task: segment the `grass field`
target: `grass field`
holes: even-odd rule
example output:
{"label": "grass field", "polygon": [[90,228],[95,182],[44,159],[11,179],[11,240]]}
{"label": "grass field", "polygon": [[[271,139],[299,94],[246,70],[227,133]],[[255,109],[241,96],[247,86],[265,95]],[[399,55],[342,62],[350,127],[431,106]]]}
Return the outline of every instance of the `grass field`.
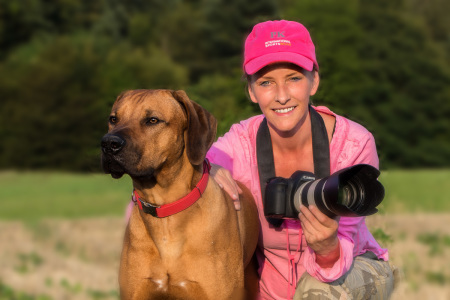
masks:
{"label": "grass field", "polygon": [[35,172],[20,172],[9,171],[0,173],[0,219],[34,221],[43,218],[70,218],[108,216],[118,216],[122,214],[131,194],[132,186],[130,178],[126,176],[118,180],[112,179],[109,175],[99,174],[79,174]]}
{"label": "grass field", "polygon": [[381,212],[390,213],[408,213],[431,212],[450,212],[450,170],[445,169],[441,170],[411,170],[405,171],[401,170],[383,171],[379,179],[385,187],[386,194],[385,199],[380,206]]}
{"label": "grass field", "polygon": [[[55,300],[60,299],[83,300],[119,300],[117,279],[118,265],[124,226],[124,211],[129,201],[132,188],[131,181],[127,176],[117,181],[105,174],[73,174],[65,173],[1,171],[0,176],[0,300]],[[383,171],[380,180],[386,188],[386,197],[379,207],[379,213],[367,218],[367,225],[379,243],[389,249],[390,260],[400,268],[403,279],[392,300],[413,299],[450,300],[450,179],[450,170],[416,170],[410,171],[390,170]]]}

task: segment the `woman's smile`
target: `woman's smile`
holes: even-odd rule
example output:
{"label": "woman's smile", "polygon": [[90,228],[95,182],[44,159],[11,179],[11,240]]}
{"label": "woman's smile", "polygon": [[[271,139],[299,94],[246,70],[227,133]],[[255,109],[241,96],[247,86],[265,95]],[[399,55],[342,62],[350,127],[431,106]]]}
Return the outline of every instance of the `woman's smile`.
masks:
{"label": "woman's smile", "polygon": [[296,107],[297,106],[290,106],[292,107],[283,108],[273,109],[274,112],[280,115],[287,114],[293,111]]}

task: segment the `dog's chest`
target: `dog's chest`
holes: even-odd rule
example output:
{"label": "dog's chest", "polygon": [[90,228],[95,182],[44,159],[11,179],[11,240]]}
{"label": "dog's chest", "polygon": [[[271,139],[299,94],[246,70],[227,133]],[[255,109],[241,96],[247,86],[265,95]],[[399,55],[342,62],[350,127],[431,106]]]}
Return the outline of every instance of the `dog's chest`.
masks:
{"label": "dog's chest", "polygon": [[[239,266],[239,261],[230,260],[230,254],[227,248],[217,249],[213,240],[207,243],[203,242],[201,246],[178,242],[174,244],[167,241],[159,245],[161,249],[158,256],[154,256],[148,265],[150,274],[147,278],[153,283],[155,291],[160,291],[167,295],[171,295],[176,292],[184,291],[189,294],[193,290],[209,290],[213,288],[210,284],[213,285],[217,278],[229,278],[231,286],[236,285],[233,281],[233,277],[240,273],[232,266]],[[208,248],[205,244],[209,244]],[[205,298],[210,299],[210,297]]]}
{"label": "dog's chest", "polygon": [[184,261],[205,261],[212,260],[212,261],[220,259],[226,252],[223,244],[210,234],[206,234],[203,232],[199,232],[195,235],[187,236],[182,235],[176,236],[162,236],[158,239],[153,240],[159,254],[156,258],[169,268],[171,267],[180,268],[180,263]]}

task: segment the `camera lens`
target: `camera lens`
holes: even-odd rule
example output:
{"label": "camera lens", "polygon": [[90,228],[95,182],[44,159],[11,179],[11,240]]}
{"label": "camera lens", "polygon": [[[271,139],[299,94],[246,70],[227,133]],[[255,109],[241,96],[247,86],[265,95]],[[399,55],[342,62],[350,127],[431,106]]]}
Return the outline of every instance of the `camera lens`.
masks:
{"label": "camera lens", "polygon": [[355,206],[357,207],[361,203],[361,199],[364,199],[364,190],[360,183],[357,179],[353,178],[352,177],[345,185],[340,188],[339,189],[339,194],[338,198],[340,204],[345,206],[351,208]]}
{"label": "camera lens", "polygon": [[340,204],[347,206],[352,202],[351,200],[353,196],[352,193],[353,190],[351,186],[347,185],[340,189],[339,192],[339,199]]}

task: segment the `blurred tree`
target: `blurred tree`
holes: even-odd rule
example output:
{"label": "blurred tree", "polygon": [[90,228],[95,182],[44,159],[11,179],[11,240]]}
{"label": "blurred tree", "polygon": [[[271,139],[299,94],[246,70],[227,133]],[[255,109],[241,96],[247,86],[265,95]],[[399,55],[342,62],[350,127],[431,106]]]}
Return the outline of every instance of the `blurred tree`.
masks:
{"label": "blurred tree", "polygon": [[230,75],[236,67],[240,67],[242,57],[242,45],[247,33],[251,31],[253,25],[260,20],[275,18],[279,15],[275,0],[256,1],[252,2],[240,0],[200,0],[198,1],[179,1],[175,7],[165,17],[159,25],[160,30],[159,34],[162,39],[160,44],[166,52],[178,62],[186,66],[190,71],[190,77],[193,82],[197,82],[204,75],[219,72],[226,75]]}
{"label": "blurred tree", "polygon": [[40,1],[28,0],[21,1],[19,0],[0,0],[0,59],[4,57],[13,47],[30,40],[30,39],[36,31],[43,30],[48,27],[47,23],[43,15],[42,7]]}
{"label": "blurred tree", "polygon": [[88,46],[84,47],[67,38],[58,38],[48,45],[40,45],[32,44],[16,51],[2,67],[2,73],[14,74],[15,70],[21,70],[16,76],[14,82],[2,82],[1,90],[5,92],[4,101],[6,108],[1,117],[1,123],[8,131],[6,147],[2,147],[1,155],[2,165],[7,166],[38,168],[48,167],[59,168],[86,168],[92,162],[86,153],[92,149],[92,133],[98,132],[99,124],[96,115],[95,106],[94,83],[86,74],[95,77],[95,71],[92,66],[97,64],[97,57]]}
{"label": "blurred tree", "polygon": [[[450,57],[450,31],[448,30],[450,27],[450,18],[448,17],[450,10],[450,1],[444,0],[429,0],[425,1],[417,0],[406,0],[407,4],[414,17],[419,20],[425,22],[431,38],[437,42],[441,43],[445,46],[447,58],[448,60]],[[419,18],[415,17],[419,15]]]}
{"label": "blurred tree", "polygon": [[[243,44],[246,37],[251,31],[253,26],[258,22],[273,19],[279,19],[279,11],[275,0],[263,0],[250,2],[242,0],[214,0],[205,2],[205,10],[207,26],[203,27],[203,40],[207,41],[202,60],[215,69],[205,68],[209,72],[218,72],[234,72],[229,66],[237,66],[241,67],[243,50]],[[205,61],[204,57],[208,58]]]}
{"label": "blurred tree", "polygon": [[65,34],[88,29],[101,17],[103,11],[106,7],[106,0],[4,0],[0,0],[0,59],[15,47],[29,42],[34,38],[42,35]]}
{"label": "blurred tree", "polygon": [[[359,23],[365,31],[364,39],[359,50],[360,57],[364,58],[363,69],[371,78],[371,82],[365,83],[365,92],[360,99],[362,104],[369,101],[371,113],[376,127],[382,158],[387,166],[397,166],[416,167],[420,166],[437,167],[448,165],[450,161],[450,144],[445,136],[450,136],[450,121],[448,117],[450,110],[449,92],[450,74],[435,50],[433,41],[426,33],[426,29],[407,17],[399,14],[404,8],[404,1],[399,0],[392,2],[376,4],[372,1],[362,0],[361,5]],[[360,105],[357,114],[362,118],[364,108]]]}

